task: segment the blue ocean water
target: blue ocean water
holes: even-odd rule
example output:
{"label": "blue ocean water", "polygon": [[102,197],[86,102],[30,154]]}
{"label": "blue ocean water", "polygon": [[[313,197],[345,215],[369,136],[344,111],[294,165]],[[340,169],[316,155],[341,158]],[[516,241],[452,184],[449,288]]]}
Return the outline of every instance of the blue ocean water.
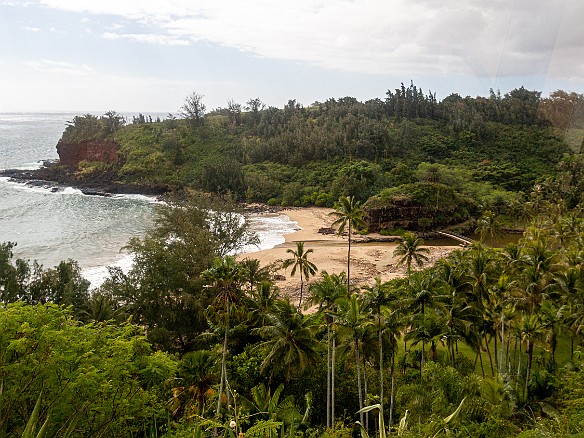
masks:
{"label": "blue ocean water", "polygon": [[[106,266],[112,265],[130,269],[133,256],[121,250],[132,236],[141,236],[152,224],[155,200],[146,196],[130,195],[109,198],[84,195],[78,190],[69,187],[54,193],[47,188],[29,187],[23,184],[9,182],[5,178],[0,180],[0,242],[12,241],[18,245],[14,248],[15,257],[38,261],[46,268],[55,266],[62,260],[71,259],[76,260],[83,270],[83,274],[95,286],[99,285],[107,274]],[[0,113],[0,169],[37,169],[43,160],[58,158],[56,145],[67,123],[77,114],[65,113]],[[260,239],[260,246],[247,248],[246,252],[270,248],[284,241],[283,235],[294,231],[297,224],[285,216],[277,215],[254,215],[249,218],[252,227]]]}

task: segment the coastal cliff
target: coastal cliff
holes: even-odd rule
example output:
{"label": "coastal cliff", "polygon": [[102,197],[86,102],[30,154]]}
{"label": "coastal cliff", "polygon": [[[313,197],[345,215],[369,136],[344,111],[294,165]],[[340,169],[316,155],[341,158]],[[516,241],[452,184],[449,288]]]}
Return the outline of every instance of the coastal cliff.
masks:
{"label": "coastal cliff", "polygon": [[119,158],[119,144],[112,141],[84,141],[69,143],[60,140],[57,145],[57,150],[59,157],[59,161],[61,165],[72,167],[77,167],[81,161],[96,162],[100,162],[113,164],[118,162]]}

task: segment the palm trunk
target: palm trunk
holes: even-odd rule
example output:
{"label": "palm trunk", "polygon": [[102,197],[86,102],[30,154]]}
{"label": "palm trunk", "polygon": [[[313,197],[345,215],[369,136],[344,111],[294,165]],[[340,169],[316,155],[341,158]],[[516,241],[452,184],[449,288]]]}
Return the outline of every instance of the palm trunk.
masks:
{"label": "palm trunk", "polygon": [[389,423],[389,427],[391,431],[391,429],[393,425],[393,416],[394,396],[395,374],[395,350],[394,348],[394,352],[391,357],[391,383],[390,402]]}
{"label": "palm trunk", "polygon": [[378,321],[378,331],[379,353],[379,362],[380,384],[380,404],[383,408],[384,400],[384,390],[383,367],[383,353],[382,338],[381,325],[381,321],[380,310],[378,313],[379,320]]}
{"label": "palm trunk", "polygon": [[527,368],[526,372],[525,393],[527,397],[528,392],[528,388],[531,371],[533,356],[534,345],[532,341],[528,340],[527,351]]}
{"label": "palm trunk", "polygon": [[[222,356],[220,385],[218,397],[216,417],[220,420],[222,395],[227,389],[226,361],[227,354],[228,336],[229,322],[230,302],[228,298],[226,301],[225,328]],[[215,427],[214,431],[214,435],[217,436],[217,430]]]}
{"label": "palm trunk", "polygon": [[335,369],[336,347],[336,341],[333,335],[332,353],[331,368],[331,426],[334,430],[335,426]]}
{"label": "palm trunk", "polygon": [[497,338],[498,340],[497,331],[495,331],[495,334],[493,338],[494,340],[494,351],[495,365],[497,369],[497,372],[501,372],[500,371],[501,366],[498,353],[498,345]]}
{"label": "palm trunk", "polygon": [[[355,340],[355,351],[357,370],[358,389],[359,409],[361,410],[363,407],[363,400],[362,389],[361,378],[360,361],[359,348],[359,344],[358,340]],[[363,423],[363,419],[364,417],[362,411],[360,414],[360,421],[362,425]]]}
{"label": "palm trunk", "polygon": [[[477,356],[480,362],[482,377],[485,378],[485,374],[484,369],[482,357],[481,347],[482,347],[480,339],[479,340],[479,344],[477,350]],[[476,358],[475,360],[475,367],[476,365]]]}
{"label": "palm trunk", "polygon": [[303,272],[301,268],[300,271],[300,279],[301,283],[300,288],[300,296],[298,306],[298,310],[302,309],[301,308],[302,301],[303,295]]}
{"label": "palm trunk", "polygon": [[490,350],[489,344],[486,333],[484,336],[484,339],[489,360],[492,374],[493,378],[495,375],[492,357]]}
{"label": "palm trunk", "polygon": [[347,270],[347,292],[349,298],[351,294],[350,285],[350,262],[351,242],[351,223],[349,220],[348,225],[348,249]]}
{"label": "palm trunk", "polygon": [[[364,390],[364,406],[368,406],[368,385],[367,381],[366,368],[365,360],[363,357],[363,378],[364,386],[363,384]],[[368,431],[369,429],[369,412],[365,413],[365,427]]]}
{"label": "palm trunk", "polygon": [[326,420],[327,428],[331,428],[330,415],[331,390],[331,357],[330,344],[331,340],[330,335],[330,323],[327,326],[327,382],[326,405]]}

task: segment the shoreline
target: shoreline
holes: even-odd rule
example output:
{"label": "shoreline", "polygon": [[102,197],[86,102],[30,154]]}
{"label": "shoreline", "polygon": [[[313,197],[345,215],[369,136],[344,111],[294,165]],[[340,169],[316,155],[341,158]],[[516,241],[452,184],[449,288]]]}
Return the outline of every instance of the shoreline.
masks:
{"label": "shoreline", "polygon": [[[333,221],[329,214],[334,209],[319,207],[273,207],[261,204],[242,204],[243,210],[248,213],[263,215],[275,214],[287,216],[290,221],[296,223],[291,232],[282,234],[284,242],[267,249],[263,249],[238,255],[238,259],[250,258],[259,259],[261,266],[277,265],[291,256],[285,251],[296,248],[296,242],[305,241],[305,250],[312,249],[309,259],[317,266],[319,272],[326,271],[330,274],[339,274],[347,271],[347,235],[339,236],[330,228]],[[352,235],[351,258],[351,284],[359,286],[372,284],[378,276],[384,281],[403,276],[405,272],[405,267],[398,267],[392,253],[400,239],[394,236],[383,236],[372,232],[366,236]],[[147,196],[160,195],[160,188],[133,186],[124,186],[122,190],[102,183],[93,184],[73,180],[63,181],[56,178],[42,178],[51,172],[49,167],[38,169],[12,169],[0,170],[0,175],[12,182],[45,189],[53,192],[62,190],[66,187],[78,189],[85,195],[100,196],[106,197],[123,194],[139,194]],[[295,277],[290,276],[290,270],[277,269],[275,285],[279,287],[283,295],[288,295],[294,301],[298,300],[300,282],[298,273]],[[458,247],[424,245],[430,250],[428,266]],[[308,284],[320,278],[320,273],[309,279]],[[86,270],[97,271],[99,267],[93,267]],[[112,265],[118,264],[121,260],[116,260]]]}
{"label": "shoreline", "polygon": [[[326,271],[330,274],[339,274],[347,271],[347,235],[341,236],[321,232],[330,227],[333,221],[329,214],[334,209],[317,207],[306,208],[281,209],[279,213],[286,216],[292,221],[297,223],[298,231],[284,235],[285,242],[272,248],[239,255],[238,259],[250,258],[259,259],[261,266],[275,265],[290,257],[286,250],[296,248],[296,242],[305,241],[305,250],[312,249],[309,259],[318,267],[318,273],[309,279],[308,284],[320,278],[320,272]],[[369,235],[364,239],[358,235],[352,237],[351,248],[351,284],[359,286],[373,284],[377,276],[384,282],[405,275],[405,267],[397,267],[397,258],[393,258],[393,252],[398,243],[385,236]],[[292,278],[290,268],[285,271],[281,269],[277,270],[278,277],[275,282],[282,294],[290,297],[292,301],[297,301],[299,297],[300,279],[298,274]],[[430,250],[428,267],[459,247],[455,245],[451,246],[423,245]]]}

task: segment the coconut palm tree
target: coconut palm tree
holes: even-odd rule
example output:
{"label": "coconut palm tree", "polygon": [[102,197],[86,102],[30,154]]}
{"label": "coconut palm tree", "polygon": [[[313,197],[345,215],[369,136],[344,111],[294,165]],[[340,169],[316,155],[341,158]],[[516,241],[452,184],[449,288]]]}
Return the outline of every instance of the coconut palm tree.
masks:
{"label": "coconut palm tree", "polygon": [[475,232],[480,234],[481,242],[483,242],[488,235],[490,241],[490,245],[493,246],[496,237],[498,237],[501,233],[501,225],[499,220],[496,214],[490,210],[485,210],[482,215],[477,222],[477,227]]}
{"label": "coconut palm tree", "polygon": [[364,307],[369,310],[377,321],[377,328],[379,356],[380,397],[380,404],[383,408],[384,400],[383,360],[383,341],[382,336],[383,332],[382,327],[384,323],[383,319],[382,308],[397,300],[397,296],[390,287],[389,283],[382,283],[380,278],[376,276],[374,285],[363,287],[364,292],[363,299]]}
{"label": "coconut palm tree", "polygon": [[244,269],[244,273],[246,282],[249,289],[248,290],[250,294],[254,291],[255,287],[262,282],[270,280],[270,273],[268,267],[261,267],[260,261],[256,259],[245,258],[239,263]]}
{"label": "coconut palm tree", "polygon": [[178,373],[181,385],[173,388],[173,396],[169,402],[171,408],[175,416],[181,413],[188,416],[195,414],[204,416],[206,399],[213,393],[213,387],[216,383],[217,379],[216,367],[217,363],[216,356],[213,352],[206,350],[199,350],[186,353],[181,359],[179,363]]}
{"label": "coconut palm tree", "polygon": [[286,298],[275,303],[273,311],[267,315],[265,326],[253,330],[266,340],[257,347],[267,349],[268,353],[260,366],[260,372],[265,372],[270,366],[272,375],[276,373],[283,373],[288,382],[294,374],[302,373],[308,366],[315,364],[319,356],[317,343],[314,336],[318,326],[319,314],[305,316]]}
{"label": "coconut palm tree", "polygon": [[336,210],[330,213],[335,219],[331,226],[337,227],[337,233],[339,236],[343,234],[346,228],[348,232],[348,245],[347,268],[347,290],[349,295],[351,294],[350,289],[350,258],[352,231],[356,228],[364,226],[364,217],[365,213],[359,201],[355,201],[354,196],[341,196],[333,208]]}
{"label": "coconut palm tree", "polygon": [[[241,286],[244,279],[244,271],[232,256],[226,256],[214,259],[211,267],[203,272],[201,276],[208,286],[212,288],[216,294],[213,305],[222,308],[224,315],[224,338],[222,354],[220,387],[218,396],[217,411],[217,416],[220,417],[222,396],[224,392],[228,401],[229,399],[227,372],[227,355],[229,324],[229,319],[232,303],[238,303],[243,297]],[[229,400],[226,405],[229,406]]]}
{"label": "coconut palm tree", "polygon": [[318,270],[316,266],[308,258],[309,254],[313,253],[313,249],[304,250],[304,242],[296,242],[296,250],[288,249],[286,252],[292,256],[292,257],[283,261],[282,266],[285,270],[292,265],[291,275],[295,276],[297,269],[300,273],[300,297],[298,305],[298,309],[300,309],[302,304],[304,278],[308,282],[309,277],[315,274]]}
{"label": "coconut palm tree", "polygon": [[531,373],[533,358],[534,347],[536,342],[544,338],[548,331],[540,321],[537,315],[532,314],[530,315],[524,315],[519,323],[518,330],[521,339],[526,342],[527,364],[525,382],[525,390],[527,395],[527,390]]}
{"label": "coconut palm tree", "polygon": [[337,310],[336,302],[340,299],[347,297],[345,288],[346,280],[345,273],[329,275],[327,271],[321,271],[322,278],[310,286],[311,297],[308,303],[310,305],[319,305],[319,311],[324,313],[327,326],[327,397],[326,403],[327,413],[327,427],[334,428],[335,387],[335,341],[332,335],[332,328],[333,316]]}
{"label": "coconut palm tree", "polygon": [[419,267],[420,267],[429,260],[426,254],[428,254],[430,249],[421,247],[424,243],[423,239],[417,236],[415,233],[408,231],[403,234],[402,240],[395,249],[392,255],[401,257],[398,261],[397,265],[400,266],[404,264],[406,265],[406,271],[409,276],[411,272],[412,261]]}
{"label": "coconut palm tree", "polygon": [[255,286],[255,289],[252,290],[249,297],[248,310],[249,321],[253,327],[262,327],[266,322],[267,315],[272,311],[275,304],[280,297],[280,293],[279,288],[269,281],[262,281]]}
{"label": "coconut palm tree", "polygon": [[[339,315],[336,322],[339,328],[339,336],[346,341],[345,347],[353,350],[355,357],[359,405],[361,410],[363,407],[363,393],[361,375],[361,356],[362,341],[366,336],[369,325],[368,317],[362,313],[357,296],[353,294],[347,299],[339,301]],[[363,412],[360,412],[360,419],[362,425],[363,423]]]}
{"label": "coconut palm tree", "polygon": [[429,343],[432,361],[436,363],[438,359],[437,352],[437,343],[448,335],[446,319],[442,316],[433,313],[422,317],[421,313],[414,316],[412,328],[405,336],[405,340],[412,341],[412,345],[415,345],[421,341],[423,345]]}
{"label": "coconut palm tree", "polygon": [[[421,271],[410,276],[401,284],[403,297],[398,303],[399,307],[412,316],[410,322],[410,326],[419,321],[424,321],[426,313],[427,307],[438,307],[448,300],[449,296],[444,293],[446,288],[443,282],[435,275],[429,271]],[[420,372],[424,367],[425,344],[424,339],[421,339],[422,345],[422,352],[420,364]],[[416,315],[420,315],[419,319]]]}

